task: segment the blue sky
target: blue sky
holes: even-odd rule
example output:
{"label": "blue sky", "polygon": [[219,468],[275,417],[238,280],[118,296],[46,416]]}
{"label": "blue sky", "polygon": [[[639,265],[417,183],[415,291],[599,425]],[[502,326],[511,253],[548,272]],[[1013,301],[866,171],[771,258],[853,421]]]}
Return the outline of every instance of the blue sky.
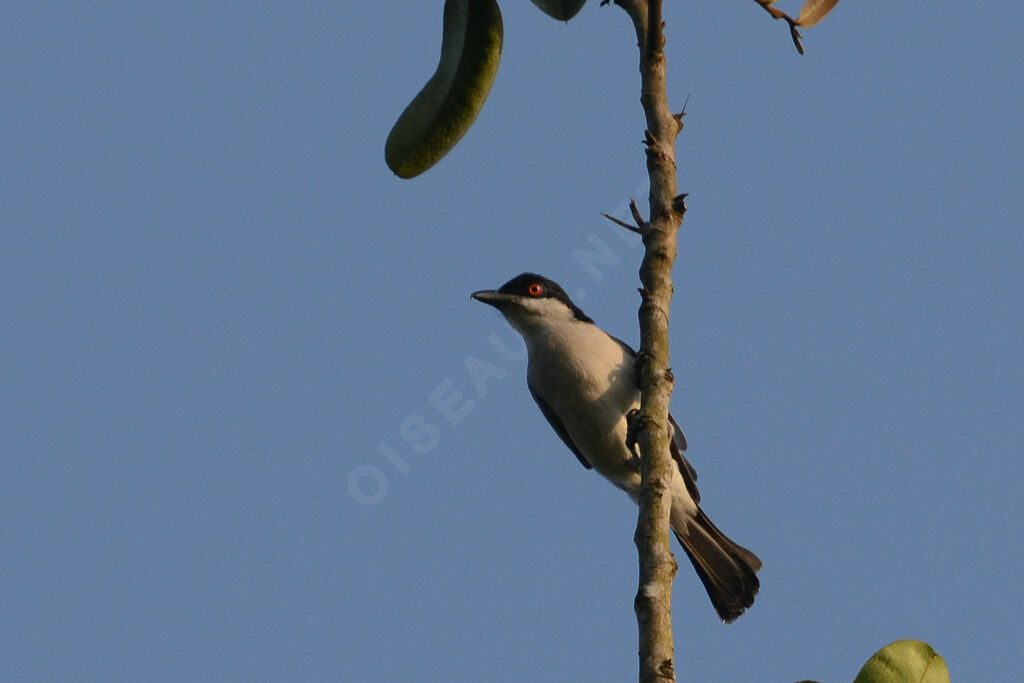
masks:
{"label": "blue sky", "polygon": [[[476,126],[440,165],[413,181],[398,181],[383,164],[383,142],[396,117],[433,71],[439,48],[441,3],[5,3],[0,24],[0,520],[0,666],[6,680],[632,680],[636,670],[634,507],[563,448],[529,398],[515,338],[496,312],[467,297],[529,269],[556,279],[601,326],[635,345],[639,246],[599,216],[646,196],[634,35],[623,12],[591,0],[570,24],[555,23],[524,0],[504,0],[505,48],[496,83]],[[681,567],[673,600],[679,680],[849,681],[872,651],[899,637],[925,638],[946,658],[955,681],[1013,681],[1023,667],[1020,592],[1024,314],[1021,39],[1024,10],[1013,3],[841,4],[794,52],[784,25],[742,1],[673,3],[666,9],[670,99],[691,99],[678,148],[680,190],[691,193],[676,266],[672,322],[673,412],[686,431],[707,511],[720,527],[765,560],[758,603],[734,625],[720,624],[690,567]]]}

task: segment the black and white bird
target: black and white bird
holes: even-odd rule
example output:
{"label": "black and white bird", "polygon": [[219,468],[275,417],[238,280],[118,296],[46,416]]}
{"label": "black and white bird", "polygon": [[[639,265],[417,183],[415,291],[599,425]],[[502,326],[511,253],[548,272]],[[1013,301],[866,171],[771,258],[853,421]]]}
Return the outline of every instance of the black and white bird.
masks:
{"label": "black and white bird", "polygon": [[[638,464],[627,445],[627,412],[640,407],[640,391],[635,372],[636,352],[625,343],[607,334],[574,304],[558,284],[534,273],[523,273],[495,290],[476,291],[471,297],[497,308],[525,340],[528,353],[527,383],[530,393],[556,433],[586,469],[594,469],[636,502],[642,485]],[[692,563],[722,621],[731,622],[751,606],[760,586],[756,573],[763,565],[755,554],[730,540],[715,526],[700,507],[695,470],[682,455],[687,443],[676,421],[669,417],[675,433],[669,449],[676,464],[672,484],[671,528]]]}

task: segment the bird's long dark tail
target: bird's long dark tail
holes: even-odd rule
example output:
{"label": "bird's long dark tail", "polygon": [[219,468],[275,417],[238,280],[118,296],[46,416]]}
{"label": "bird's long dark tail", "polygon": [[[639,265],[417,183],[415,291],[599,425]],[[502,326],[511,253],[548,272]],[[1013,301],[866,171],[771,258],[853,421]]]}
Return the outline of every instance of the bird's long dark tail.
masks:
{"label": "bird's long dark tail", "polygon": [[752,605],[760,585],[756,573],[763,565],[755,554],[732,541],[714,525],[704,512],[698,508],[696,517],[687,516],[685,522],[677,524],[677,517],[673,515],[673,531],[693,565],[708,593],[712,603],[720,617],[726,623],[733,621]]}

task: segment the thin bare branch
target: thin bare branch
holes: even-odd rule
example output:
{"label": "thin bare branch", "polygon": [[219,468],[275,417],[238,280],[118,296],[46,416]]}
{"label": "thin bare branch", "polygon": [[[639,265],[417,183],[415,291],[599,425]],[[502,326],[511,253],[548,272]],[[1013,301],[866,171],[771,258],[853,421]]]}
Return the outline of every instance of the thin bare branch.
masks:
{"label": "thin bare branch", "polygon": [[799,54],[804,55],[804,49],[802,44],[797,21],[784,12],[776,8],[771,4],[774,0],[753,0],[769,13],[776,20],[780,19],[786,21],[789,26],[792,40]]}
{"label": "thin bare branch", "polygon": [[637,38],[641,84],[641,101],[646,123],[644,138],[649,179],[649,221],[645,221],[634,201],[629,207],[643,238],[645,253],[639,270],[642,300],[639,309],[641,336],[640,354],[647,360],[640,365],[641,407],[629,436],[640,449],[641,486],[638,521],[634,538],[639,554],[639,584],[634,604],[639,630],[639,680],[643,683],[675,681],[674,650],[671,616],[671,587],[677,566],[669,545],[669,525],[673,464],[669,451],[668,407],[674,382],[668,368],[668,316],[672,293],[671,269],[676,253],[676,234],[682,219],[676,188],[675,142],[681,127],[681,113],[677,119],[669,109],[666,87],[662,0],[614,0],[631,18]]}

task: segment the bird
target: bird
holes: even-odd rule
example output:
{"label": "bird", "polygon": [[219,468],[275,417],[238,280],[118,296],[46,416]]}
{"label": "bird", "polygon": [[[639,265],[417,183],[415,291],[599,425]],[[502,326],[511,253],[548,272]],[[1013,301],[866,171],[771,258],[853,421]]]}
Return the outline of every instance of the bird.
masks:
{"label": "bird", "polygon": [[[527,383],[529,392],[554,431],[585,468],[594,470],[638,503],[641,483],[640,462],[627,444],[628,413],[639,408],[641,396],[637,370],[637,353],[626,343],[606,333],[574,303],[558,283],[534,273],[521,273],[497,289],[472,292],[471,298],[496,308],[523,338],[527,349]],[[670,527],[693,566],[722,622],[731,623],[752,605],[760,586],[757,572],[763,564],[754,553],[731,540],[713,524],[700,505],[696,471],[681,453],[688,447],[682,430],[670,413],[669,420],[674,432],[669,447],[675,464],[671,485]]]}

